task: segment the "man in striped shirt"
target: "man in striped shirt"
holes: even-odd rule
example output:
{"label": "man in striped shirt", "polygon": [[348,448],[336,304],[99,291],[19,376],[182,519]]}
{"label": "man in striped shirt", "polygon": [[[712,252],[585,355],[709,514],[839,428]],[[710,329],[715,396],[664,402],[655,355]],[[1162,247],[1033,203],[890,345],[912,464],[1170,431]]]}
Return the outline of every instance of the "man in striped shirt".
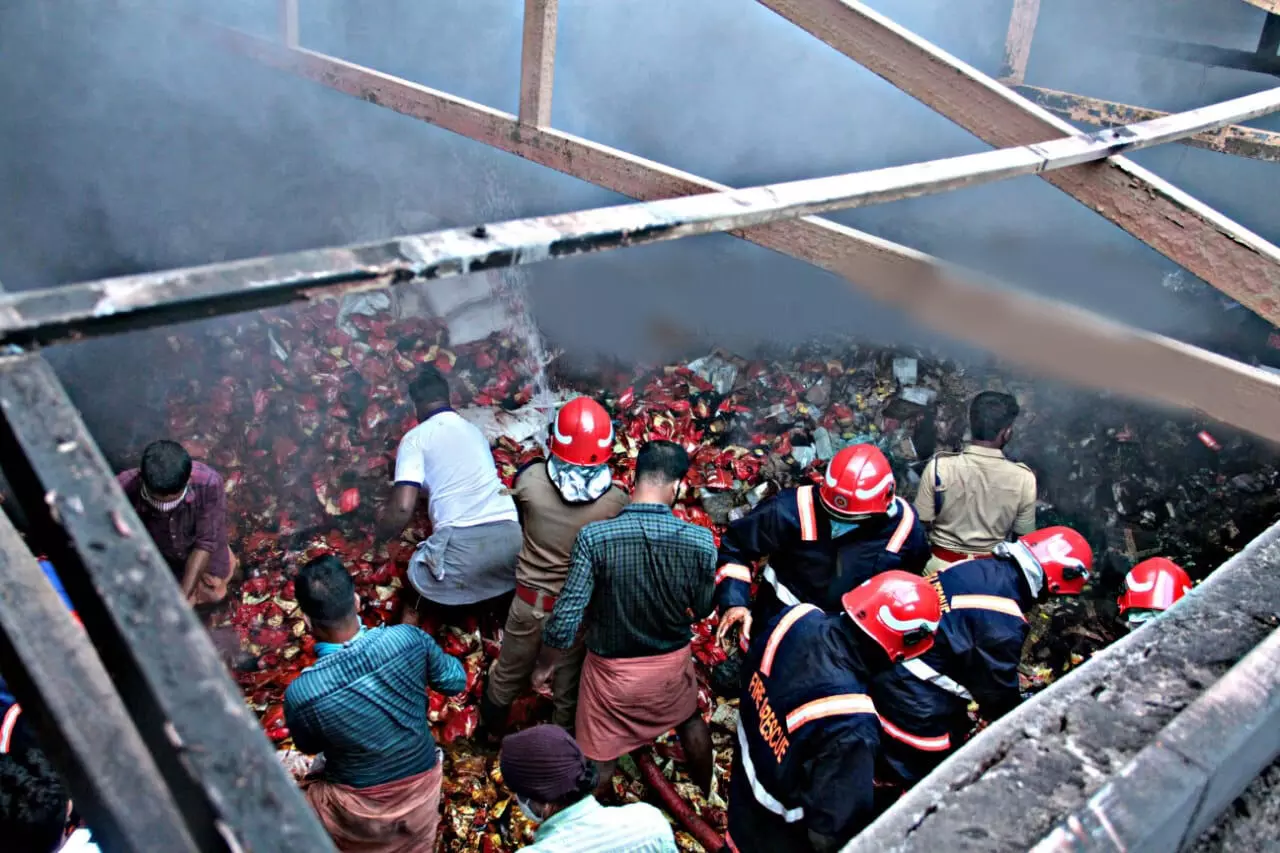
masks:
{"label": "man in striped shirt", "polygon": [[285,693],[285,717],[296,747],[305,753],[323,753],[325,761],[321,776],[306,786],[306,795],[340,850],[358,850],[362,853],[404,853],[433,849],[438,824],[442,773],[439,751],[429,729],[427,687],[451,696],[466,688],[466,675],[460,663],[444,653],[430,636],[415,626],[403,625],[365,629],[358,618],[358,598],[350,575],[336,556],[323,556],[303,566],[295,580],[296,593],[306,624],[316,639],[317,662],[297,676]]}

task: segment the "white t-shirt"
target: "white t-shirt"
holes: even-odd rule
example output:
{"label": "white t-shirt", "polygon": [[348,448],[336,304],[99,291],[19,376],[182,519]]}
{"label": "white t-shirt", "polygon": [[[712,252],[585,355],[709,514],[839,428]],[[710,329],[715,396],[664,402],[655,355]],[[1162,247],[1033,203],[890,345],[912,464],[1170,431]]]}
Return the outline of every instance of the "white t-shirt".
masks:
{"label": "white t-shirt", "polygon": [[512,497],[503,493],[489,445],[480,430],[450,409],[434,414],[404,435],[397,450],[395,474],[395,484],[414,484],[428,493],[429,513],[433,528],[466,527],[507,520],[519,521]]}
{"label": "white t-shirt", "polygon": [[57,853],[100,853],[100,847],[91,840],[91,834],[89,830],[81,828],[75,831],[58,850]]}

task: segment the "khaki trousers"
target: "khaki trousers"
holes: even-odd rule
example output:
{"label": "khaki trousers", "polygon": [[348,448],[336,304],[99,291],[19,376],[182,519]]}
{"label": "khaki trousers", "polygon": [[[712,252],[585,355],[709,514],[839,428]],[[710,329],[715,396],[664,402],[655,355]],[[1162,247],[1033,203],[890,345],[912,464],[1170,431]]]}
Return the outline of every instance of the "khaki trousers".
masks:
{"label": "khaki trousers", "polygon": [[[542,631],[550,612],[533,606],[516,596],[512,601],[505,626],[501,650],[489,673],[488,695],[493,704],[509,707],[528,686],[542,648]],[[585,645],[581,635],[561,658],[554,673],[552,683],[554,706],[553,723],[571,731],[574,725],[581,673],[585,654]]]}

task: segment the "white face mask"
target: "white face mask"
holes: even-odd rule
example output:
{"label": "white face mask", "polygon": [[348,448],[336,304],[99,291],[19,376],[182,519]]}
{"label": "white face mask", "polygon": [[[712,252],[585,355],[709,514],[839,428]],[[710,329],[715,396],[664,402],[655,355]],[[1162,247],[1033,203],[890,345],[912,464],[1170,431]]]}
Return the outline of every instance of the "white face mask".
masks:
{"label": "white face mask", "polygon": [[145,502],[158,511],[163,512],[170,512],[177,508],[186,497],[189,486],[185,486],[179,496],[171,501],[161,502],[152,497],[145,485],[142,488],[141,494]]}
{"label": "white face mask", "polygon": [[533,825],[538,826],[543,822],[543,818],[535,810],[531,801],[517,794],[516,799],[519,807],[526,817]]}

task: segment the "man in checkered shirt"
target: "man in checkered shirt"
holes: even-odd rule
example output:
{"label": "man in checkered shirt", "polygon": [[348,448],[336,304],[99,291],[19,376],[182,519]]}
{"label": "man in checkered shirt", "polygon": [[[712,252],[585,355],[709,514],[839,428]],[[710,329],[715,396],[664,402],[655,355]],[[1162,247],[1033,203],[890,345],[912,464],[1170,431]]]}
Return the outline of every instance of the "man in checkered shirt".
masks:
{"label": "man in checkered shirt", "polygon": [[690,648],[690,626],[712,613],[717,549],[710,530],[676,519],[671,509],[689,465],[688,454],[678,444],[653,440],[642,447],[637,458],[632,503],[615,518],[586,525],[576,539],[568,579],[544,630],[544,645],[553,649],[566,649],[572,644],[586,613],[587,658],[583,667],[575,732],[585,755],[598,765],[601,791],[608,785],[618,758],[676,727],[694,779],[705,791],[710,789],[712,768],[711,735],[697,708],[697,687]]}

